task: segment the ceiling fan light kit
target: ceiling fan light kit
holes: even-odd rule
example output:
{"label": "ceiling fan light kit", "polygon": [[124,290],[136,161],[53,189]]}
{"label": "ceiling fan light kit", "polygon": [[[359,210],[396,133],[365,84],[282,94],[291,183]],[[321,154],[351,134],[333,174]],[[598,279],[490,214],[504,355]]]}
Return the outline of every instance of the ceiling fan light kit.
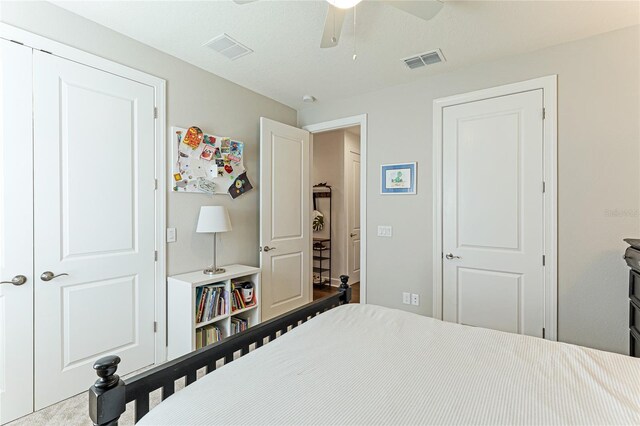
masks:
{"label": "ceiling fan light kit", "polygon": [[334,6],[341,9],[347,9],[351,8],[355,6],[363,0],[327,0],[327,2],[333,6]]}
{"label": "ceiling fan light kit", "polygon": [[[355,26],[355,6],[359,4],[362,0],[326,0],[327,4],[327,13],[325,19],[325,23],[320,44],[320,48],[329,48],[336,47],[340,39],[342,28],[347,10],[354,8],[354,28]],[[442,0],[379,0],[371,3],[378,3],[393,7],[423,20],[427,21],[434,17],[442,8],[444,4]],[[258,0],[232,0],[237,4],[241,5],[253,2]],[[353,60],[357,60],[357,55],[354,46]]]}

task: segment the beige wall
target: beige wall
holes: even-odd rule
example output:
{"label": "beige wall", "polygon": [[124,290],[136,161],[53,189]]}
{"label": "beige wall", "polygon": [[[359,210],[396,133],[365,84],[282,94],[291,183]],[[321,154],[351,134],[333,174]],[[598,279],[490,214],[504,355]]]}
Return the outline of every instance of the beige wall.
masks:
{"label": "beige wall", "polygon": [[329,236],[330,213],[332,218],[331,229],[332,246],[331,257],[331,276],[333,280],[332,285],[339,285],[339,276],[346,273],[345,248],[343,243],[346,234],[344,200],[344,140],[345,130],[338,130],[313,135],[313,173],[312,180],[313,186],[323,181],[332,186],[331,210],[329,206],[329,198],[316,198],[316,208],[325,215],[325,228],[317,232],[313,232],[313,236],[325,238]]}
{"label": "beige wall", "polygon": [[[289,124],[296,124],[296,111],[279,103],[99,25],[48,3],[34,2],[0,2],[0,21],[32,32],[162,78],[167,80],[167,134],[171,125],[186,127],[196,124],[206,132],[231,136],[246,143],[244,163],[255,189],[233,201],[226,195],[209,196],[205,195],[169,192],[167,226],[177,228],[177,242],[168,244],[168,274],[174,274],[201,269],[212,262],[212,235],[194,233],[200,205],[224,205],[228,207],[234,229],[229,233],[220,235],[218,264],[237,263],[258,265],[258,214],[259,117],[263,116]],[[170,152],[168,148],[167,155],[170,164]]]}
{"label": "beige wall", "polygon": [[[640,235],[639,205],[640,183],[640,106],[639,26],[617,31],[502,60],[477,65],[446,74],[431,76],[420,81],[330,103],[322,102],[298,112],[300,126],[363,113],[368,113],[367,215],[368,221],[367,302],[409,310],[428,315],[432,313],[432,101],[437,98],[554,74],[558,74],[559,284],[559,340],[624,353],[628,350],[628,322],[627,269],[621,257],[625,246],[621,238]],[[404,161],[418,161],[418,195],[412,196],[381,197],[378,190],[379,164]],[[401,304],[402,291],[421,294],[421,304],[418,308]],[[375,231],[378,224],[393,225],[393,238],[378,238]]]}
{"label": "beige wall", "polygon": [[[344,274],[349,275],[347,254],[348,255],[349,234],[347,210],[349,194],[347,188],[349,182],[347,178],[347,166],[346,157],[350,151],[360,153],[360,145],[359,126],[356,127],[314,134],[312,139],[313,151],[313,172],[312,181],[314,185],[324,181],[332,186],[332,196],[331,215],[333,219],[333,224],[331,228],[332,248],[331,254],[332,260],[332,284],[336,286],[340,284],[339,276]],[[329,206],[327,198],[318,198],[317,203],[318,210],[322,212],[327,220],[329,216]],[[321,231],[312,233],[314,237],[327,237],[329,232],[328,225]]]}

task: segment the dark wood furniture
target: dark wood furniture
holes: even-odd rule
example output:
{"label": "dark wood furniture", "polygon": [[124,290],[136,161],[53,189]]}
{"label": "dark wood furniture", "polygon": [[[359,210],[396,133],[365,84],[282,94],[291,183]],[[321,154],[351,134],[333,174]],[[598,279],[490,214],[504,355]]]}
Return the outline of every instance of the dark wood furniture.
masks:
{"label": "dark wood furniture", "polygon": [[249,353],[252,346],[256,349],[284,334],[295,327],[324,312],[340,305],[349,303],[351,299],[351,288],[347,285],[349,276],[341,276],[342,283],[339,292],[318,300],[241,332],[219,342],[190,353],[126,380],[121,380],[116,373],[120,358],[116,356],[107,356],[97,360],[93,366],[99,378],[89,390],[89,414],[94,425],[107,426],[117,426],[119,417],[125,412],[127,403],[134,402],[135,410],[135,421],[138,422],[149,410],[149,393],[162,388],[162,400],[173,394],[176,380],[186,377],[186,385],[195,382],[198,369],[206,368],[207,374],[215,370],[218,361],[223,359],[225,364]]}
{"label": "dark wood furniture", "polygon": [[324,198],[328,198],[329,202],[328,231],[329,238],[313,238],[313,272],[318,274],[318,279],[313,279],[313,285],[323,285],[327,284],[331,287],[332,269],[332,234],[331,230],[332,224],[332,187],[325,183],[313,186],[313,198],[314,210],[318,210],[317,199]]}
{"label": "dark wood furniture", "polygon": [[626,242],[630,244],[625,253],[624,258],[630,267],[629,278],[629,318],[630,340],[630,347],[629,354],[633,357],[640,357],[640,239],[625,239]]}

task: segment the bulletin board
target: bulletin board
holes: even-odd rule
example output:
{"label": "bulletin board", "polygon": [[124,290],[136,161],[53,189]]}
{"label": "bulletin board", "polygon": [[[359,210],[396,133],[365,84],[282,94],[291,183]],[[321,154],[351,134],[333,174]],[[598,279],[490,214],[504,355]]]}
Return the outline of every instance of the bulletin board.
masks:
{"label": "bulletin board", "polygon": [[171,131],[173,156],[172,157],[173,168],[172,172],[173,188],[174,192],[183,192],[217,194],[228,194],[235,198],[252,188],[248,180],[243,162],[244,152],[244,143],[233,139],[204,133],[200,128],[193,126],[189,128],[172,127]]}

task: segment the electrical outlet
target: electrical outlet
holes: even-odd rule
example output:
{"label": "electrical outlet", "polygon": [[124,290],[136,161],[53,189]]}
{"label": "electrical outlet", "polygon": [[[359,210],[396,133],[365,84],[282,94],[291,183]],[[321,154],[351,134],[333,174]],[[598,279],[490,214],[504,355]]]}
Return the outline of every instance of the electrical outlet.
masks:
{"label": "electrical outlet", "polygon": [[417,294],[411,294],[411,304],[417,306],[419,305],[419,295]]}
{"label": "electrical outlet", "polygon": [[166,237],[167,243],[176,242],[177,238],[177,233],[176,228],[167,228],[167,233]]}
{"label": "electrical outlet", "polygon": [[390,226],[378,226],[378,229],[377,236],[382,237],[391,237],[392,235],[392,227]]}
{"label": "electrical outlet", "polygon": [[407,305],[411,304],[411,294],[407,292],[403,292],[402,295],[402,300],[403,304],[407,304]]}

